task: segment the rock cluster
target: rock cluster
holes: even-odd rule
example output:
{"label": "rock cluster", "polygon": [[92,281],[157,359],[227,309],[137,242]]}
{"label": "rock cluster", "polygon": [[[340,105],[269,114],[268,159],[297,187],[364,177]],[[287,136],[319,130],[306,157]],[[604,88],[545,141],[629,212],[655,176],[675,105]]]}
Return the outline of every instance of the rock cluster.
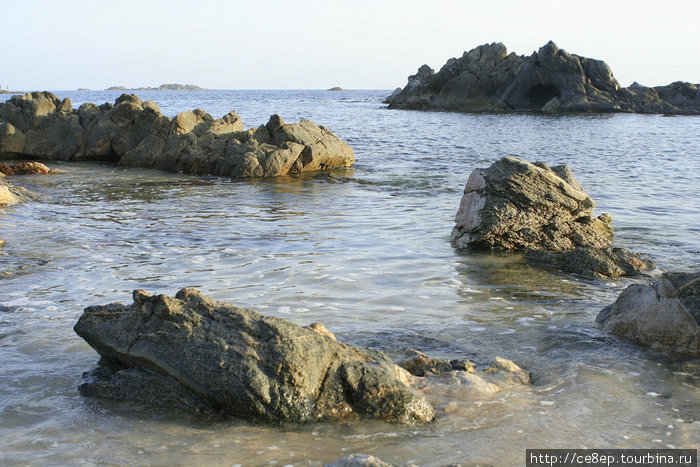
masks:
{"label": "rock cluster", "polygon": [[353,413],[397,423],[430,422],[434,416],[433,408],[418,392],[407,385],[412,377],[383,354],[338,342],[320,324],[305,328],[287,321],[211,300],[195,289],[181,289],[174,298],[163,295],[154,296],[139,290],[133,292],[134,303],[129,306],[118,304],[88,307],[75,326],[75,331],[102,356],[98,368],[87,374],[80,388],[83,394],[176,407],[270,422],[306,422],[342,418]]}
{"label": "rock cluster", "polygon": [[700,356],[700,273],[677,273],[667,272],[650,284],[634,284],[627,287],[620,295],[615,303],[601,310],[596,319],[608,331],[621,338],[635,342],[645,347],[668,352],[693,356]]}
{"label": "rock cluster", "polygon": [[567,271],[592,276],[616,277],[622,275],[632,275],[654,267],[651,262],[625,250],[611,247],[614,232],[611,225],[612,217],[606,214],[594,217],[593,212],[596,204],[583,190],[568,167],[564,165],[551,167],[542,162],[532,163],[508,155],[485,169],[477,169],[469,176],[456,217],[451,239],[457,248],[473,247],[531,251],[527,258],[536,263],[552,264]]}
{"label": "rock cluster", "polygon": [[114,162],[124,165],[159,169],[199,175],[208,174],[237,177],[269,177],[352,165],[354,158],[353,150],[326,128],[304,119],[299,123],[288,124],[274,114],[266,125],[245,131],[239,118],[234,111],[217,120],[200,109],[181,113],[171,119],[163,115],[155,102],[142,100],[136,96],[124,94],[117,98],[114,105],[107,103],[99,106],[87,103],[74,110],[68,98],[61,100],[50,92],[37,92],[13,97],[0,105],[0,157],[27,158],[73,161],[89,160]]}
{"label": "rock cluster", "polygon": [[541,111],[552,112],[622,112],[700,114],[700,88],[696,84],[677,82],[664,86],[651,88],[636,84],[622,89],[605,62],[568,53],[550,41],[529,57],[508,53],[503,43],[486,44],[464,53],[462,57],[450,59],[437,73],[426,65],[421,66],[416,74],[409,77],[407,86],[386,98],[390,108],[416,109],[433,109],[474,112]]}

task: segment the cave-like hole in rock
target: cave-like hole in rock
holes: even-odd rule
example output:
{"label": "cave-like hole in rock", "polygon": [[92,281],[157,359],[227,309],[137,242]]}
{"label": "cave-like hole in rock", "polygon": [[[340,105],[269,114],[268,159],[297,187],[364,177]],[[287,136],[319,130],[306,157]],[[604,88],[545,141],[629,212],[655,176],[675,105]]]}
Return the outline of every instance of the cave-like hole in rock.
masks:
{"label": "cave-like hole in rock", "polygon": [[529,98],[531,103],[537,107],[541,107],[555,97],[560,98],[560,92],[557,86],[550,84],[540,84],[532,87],[529,92]]}

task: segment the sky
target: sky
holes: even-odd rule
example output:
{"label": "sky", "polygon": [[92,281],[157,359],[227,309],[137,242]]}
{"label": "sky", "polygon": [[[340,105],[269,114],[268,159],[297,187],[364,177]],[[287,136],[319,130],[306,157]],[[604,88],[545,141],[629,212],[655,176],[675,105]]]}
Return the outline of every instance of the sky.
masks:
{"label": "sky", "polygon": [[194,1],[130,0],[0,0],[0,86],[14,90],[68,90],[87,88],[96,90],[118,85],[130,87],[157,86],[164,83],[192,84],[211,89],[326,89],[337,85],[347,89],[392,89],[406,85],[407,77],[425,63],[437,71],[447,60],[484,43],[501,42],[511,51],[527,56],[550,40],[570,53],[606,61],[623,87],[636,81],[649,86],[664,85],[677,80],[700,83],[700,0],[588,0],[584,1],[446,0],[351,0],[246,0],[198,0]]}

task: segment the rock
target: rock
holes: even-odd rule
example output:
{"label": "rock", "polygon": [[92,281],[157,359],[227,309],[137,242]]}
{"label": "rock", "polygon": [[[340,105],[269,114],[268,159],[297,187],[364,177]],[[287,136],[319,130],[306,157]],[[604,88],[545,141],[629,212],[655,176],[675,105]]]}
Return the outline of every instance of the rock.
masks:
{"label": "rock", "polygon": [[326,465],[323,467],[396,467],[395,465],[383,461],[373,456],[364,454],[351,454]]}
{"label": "rock", "polygon": [[602,324],[605,330],[621,338],[652,349],[677,354],[695,356],[700,355],[700,273],[689,273],[667,272],[650,284],[634,284],[627,287],[620,295],[614,304],[604,308],[597,316],[596,321]]}
{"label": "rock", "polygon": [[390,108],[487,112],[532,111],[561,112],[627,112],[700,114],[700,92],[696,84],[677,82],[666,86],[647,88],[636,83],[628,88],[621,88],[610,68],[605,62],[568,53],[550,41],[529,57],[508,53],[503,43],[485,44],[463,54],[461,58],[451,58],[436,74],[427,64],[420,67],[417,74],[409,76],[407,85],[398,93],[394,92],[386,101]]}
{"label": "rock", "polygon": [[144,167],[200,175],[208,174],[238,177],[269,177],[350,166],[355,161],[352,149],[326,128],[304,119],[294,124],[288,124],[274,114],[266,125],[245,132],[239,117],[233,111],[217,120],[201,109],[181,113],[172,119],[163,115],[155,102],[142,100],[135,95],[123,94],[112,104],[82,104],[77,110],[73,109],[69,99],[60,100],[50,92],[17,95],[6,102],[0,103],[0,158],[31,158],[78,161],[84,160],[107,161],[130,166]]}
{"label": "rock", "polygon": [[545,266],[553,266],[565,272],[574,273],[589,277],[617,278],[623,276],[636,276],[644,272],[653,270],[655,267],[651,260],[644,258],[639,254],[630,252],[623,248],[604,247],[604,248],[585,247],[566,251],[529,251],[526,255],[526,259],[530,262]]}
{"label": "rock", "polygon": [[15,186],[0,177],[0,206],[19,203],[31,200],[36,200],[40,196],[24,188]]}
{"label": "rock", "polygon": [[511,156],[498,160],[488,168],[475,170],[468,179],[456,218],[451,238],[454,244],[459,248],[471,247],[532,250],[567,250],[580,247],[606,247],[610,245],[613,235],[610,216],[605,214],[595,218],[591,216],[596,203],[582,190],[567,166],[550,168],[544,163],[533,164]]}
{"label": "rock", "polygon": [[174,298],[163,295],[154,296],[139,290],[133,292],[133,305],[113,304],[86,308],[74,329],[103,357],[97,369],[88,374],[81,388],[82,393],[122,399],[157,405],[173,405],[183,409],[197,407],[225,415],[270,422],[308,422],[341,418],[356,414],[397,423],[419,423],[431,421],[435,414],[424,397],[401,381],[404,372],[383,354],[341,343],[330,337],[287,321],[211,300],[195,289],[182,289]]}
{"label": "rock", "polygon": [[328,91],[337,92],[341,91],[345,91],[346,90],[341,87],[339,87],[335,86],[337,87],[333,87],[329,89],[328,90]]}
{"label": "rock", "polygon": [[421,377],[428,375],[437,375],[457,370],[473,373],[475,368],[474,363],[466,359],[458,360],[434,359],[421,352],[413,350],[410,357],[398,363],[398,365],[406,370],[412,375]]}
{"label": "rock", "polygon": [[58,174],[66,172],[58,169],[51,169],[42,163],[34,162],[21,162],[12,165],[0,164],[0,173],[7,175],[22,175],[43,174],[41,175],[50,174]]}
{"label": "rock", "polygon": [[528,385],[532,383],[531,374],[523,370],[512,361],[499,357],[495,357],[490,363],[488,368],[487,368],[485,373],[494,374],[503,380],[514,383]]}

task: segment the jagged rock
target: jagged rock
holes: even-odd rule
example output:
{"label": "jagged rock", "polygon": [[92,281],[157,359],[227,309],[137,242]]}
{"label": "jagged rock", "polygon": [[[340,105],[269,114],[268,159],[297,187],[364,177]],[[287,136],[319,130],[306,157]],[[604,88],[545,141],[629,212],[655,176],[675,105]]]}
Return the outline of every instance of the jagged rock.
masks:
{"label": "jagged rock", "polygon": [[623,276],[634,276],[639,275],[643,272],[653,270],[655,266],[651,260],[644,258],[639,254],[631,252],[623,248],[604,247],[600,248],[588,247],[565,251],[531,251],[526,254],[527,261],[546,266],[553,266],[565,272],[574,273],[590,277],[596,277],[615,278]]}
{"label": "jagged rock", "polygon": [[485,169],[476,169],[470,176],[464,190],[451,238],[457,248],[472,247],[533,250],[567,250],[579,247],[605,247],[611,244],[613,234],[610,215],[604,214],[596,218],[592,217],[595,202],[584,193],[567,166],[549,167],[543,163],[534,164],[508,155]]}
{"label": "jagged rock", "polygon": [[634,284],[627,287],[620,295],[615,303],[601,310],[596,319],[606,330],[623,339],[635,342],[645,347],[668,352],[695,356],[700,355],[700,273],[689,273],[667,272],[650,284]]}
{"label": "jagged rock", "polygon": [[528,57],[509,53],[502,43],[485,44],[463,54],[461,58],[451,58],[436,74],[427,64],[420,67],[417,74],[409,76],[407,85],[399,92],[395,92],[385,100],[390,108],[501,112],[514,111],[577,112],[624,112],[700,114],[700,92],[696,84],[676,82],[666,86],[647,88],[636,84],[622,90],[606,62],[567,53],[551,41]]}
{"label": "jagged rock", "polygon": [[69,99],[61,100],[48,91],[17,96],[0,104],[0,157],[79,161],[90,160],[115,162],[123,165],[152,168],[200,175],[209,174],[238,177],[267,177],[351,166],[354,161],[354,154],[351,148],[326,128],[304,119],[295,124],[287,124],[274,114],[266,125],[246,131],[236,113],[232,112],[217,120],[201,109],[181,113],[171,119],[163,115],[155,102],[142,100],[134,95],[123,94],[112,104],[95,105],[87,103],[74,110]]}
{"label": "jagged rock", "polygon": [[44,175],[49,174],[58,174],[66,172],[58,169],[51,169],[42,163],[34,162],[21,162],[12,165],[0,164],[0,173],[7,175],[27,175],[40,174]]}
{"label": "jagged rock", "polygon": [[97,369],[87,375],[80,391],[85,394],[132,400],[157,405],[177,404],[178,408],[200,408],[228,415],[270,422],[306,422],[341,418],[353,413],[397,423],[430,422],[434,416],[433,408],[419,393],[402,382],[408,375],[383,354],[341,343],[330,337],[287,321],[210,300],[195,289],[182,289],[174,298],[163,295],[154,296],[139,290],[133,292],[133,305],[113,304],[86,308],[74,329],[103,357]]}

